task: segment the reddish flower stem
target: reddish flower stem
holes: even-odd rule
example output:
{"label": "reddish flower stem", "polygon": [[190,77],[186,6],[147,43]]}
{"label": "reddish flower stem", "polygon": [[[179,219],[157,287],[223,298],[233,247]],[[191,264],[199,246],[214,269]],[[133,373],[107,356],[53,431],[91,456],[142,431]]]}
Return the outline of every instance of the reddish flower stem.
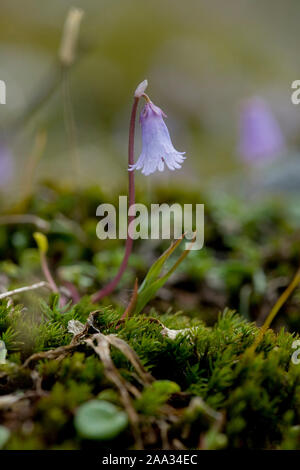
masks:
{"label": "reddish flower stem", "polygon": [[[128,216],[127,238],[126,240],[124,257],[121,264],[118,272],[114,279],[97,292],[92,296],[92,302],[97,302],[103,298],[111,293],[115,288],[119,282],[123,275],[128,263],[129,257],[131,253],[133,244],[133,240],[130,236],[128,230],[130,223],[134,218],[134,216]],[[128,165],[134,165],[134,148],[135,126],[137,108],[139,100],[139,97],[135,97],[132,108],[130,123],[129,133],[128,156]],[[135,203],[135,192],[134,171],[128,171],[129,179],[129,207]]]}
{"label": "reddish flower stem", "polygon": [[41,253],[41,264],[42,270],[47,281],[48,282],[51,289],[55,294],[56,292],[57,294],[58,290],[57,286],[50,272],[48,265],[47,259],[45,254],[43,253]]}

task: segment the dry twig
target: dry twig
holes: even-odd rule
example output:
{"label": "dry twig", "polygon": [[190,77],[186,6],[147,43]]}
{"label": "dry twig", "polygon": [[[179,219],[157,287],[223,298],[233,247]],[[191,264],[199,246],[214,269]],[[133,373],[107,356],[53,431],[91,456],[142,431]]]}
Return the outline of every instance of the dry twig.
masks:
{"label": "dry twig", "polygon": [[128,390],[128,385],[124,379],[123,379],[114,365],[110,355],[110,343],[106,336],[100,333],[98,333],[87,339],[85,341],[98,355],[104,366],[107,378],[116,386],[119,391],[122,402],[127,413],[131,424],[132,430],[135,440],[135,444],[138,449],[142,449],[143,445],[139,425],[139,420],[138,415],[133,406],[131,400]]}
{"label": "dry twig", "polygon": [[26,286],[9,291],[5,292],[0,294],[0,300],[20,293],[29,291],[37,289],[42,287],[46,287],[49,288],[49,284],[47,282],[43,281],[39,282],[29,286]]}

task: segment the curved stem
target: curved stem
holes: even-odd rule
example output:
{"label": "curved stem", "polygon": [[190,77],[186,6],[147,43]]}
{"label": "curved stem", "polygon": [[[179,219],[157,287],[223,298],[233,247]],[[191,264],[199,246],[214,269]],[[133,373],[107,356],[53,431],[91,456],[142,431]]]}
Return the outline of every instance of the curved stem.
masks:
{"label": "curved stem", "polygon": [[256,339],[252,345],[245,351],[245,356],[249,356],[253,355],[257,347],[263,339],[264,335],[270,326],[271,323],[275,317],[278,312],[287,300],[294,290],[300,283],[300,268],[299,268],[290,284],[288,286],[278,299],[268,315]]}
{"label": "curved stem", "polygon": [[[133,244],[133,239],[130,237],[128,229],[132,220],[134,219],[134,216],[128,216],[127,238],[126,240],[124,257],[121,264],[118,272],[114,279],[101,289],[92,296],[92,302],[96,302],[100,300],[104,297],[110,294],[115,288],[119,282],[123,275],[128,263],[129,257],[131,253]],[[139,97],[135,97],[132,108],[130,123],[129,134],[128,157],[128,165],[134,165],[134,144],[135,126],[137,107],[139,101]],[[128,171],[129,179],[129,207],[135,203],[135,193],[134,170],[132,171]]]}
{"label": "curved stem", "polygon": [[47,281],[51,289],[55,294],[56,292],[57,294],[58,290],[57,286],[50,272],[47,261],[46,255],[43,253],[41,253],[41,264],[42,270]]}

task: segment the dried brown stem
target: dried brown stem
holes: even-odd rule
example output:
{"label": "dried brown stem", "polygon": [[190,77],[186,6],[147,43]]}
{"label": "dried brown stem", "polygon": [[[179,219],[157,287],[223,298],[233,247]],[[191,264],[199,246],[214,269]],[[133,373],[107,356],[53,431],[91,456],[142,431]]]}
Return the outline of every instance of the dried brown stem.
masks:
{"label": "dried brown stem", "polygon": [[128,415],[135,441],[135,444],[138,449],[143,449],[143,445],[139,425],[139,418],[131,402],[126,381],[122,378],[114,365],[110,355],[110,343],[107,338],[107,337],[100,333],[99,333],[85,340],[88,345],[92,347],[101,360],[104,366],[107,378],[116,386],[119,391],[122,402]]}
{"label": "dried brown stem", "polygon": [[17,294],[34,290],[40,288],[45,287],[50,288],[49,284],[47,282],[43,281],[27,286],[22,287],[9,291],[5,292],[0,294],[0,300],[5,298],[10,297]]}

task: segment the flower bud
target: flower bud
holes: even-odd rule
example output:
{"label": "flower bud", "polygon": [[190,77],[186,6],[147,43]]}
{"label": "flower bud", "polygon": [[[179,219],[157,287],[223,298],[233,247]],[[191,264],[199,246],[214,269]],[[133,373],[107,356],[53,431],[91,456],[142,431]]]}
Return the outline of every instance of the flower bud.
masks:
{"label": "flower bud", "polygon": [[80,25],[84,12],[82,9],[72,7],[69,11],[67,17],[65,21],[59,54],[59,57],[63,65],[70,66],[74,62],[76,50],[77,41],[79,32]]}
{"label": "flower bud", "polygon": [[144,93],[147,88],[148,84],[148,82],[149,81],[145,80],[138,85],[135,91],[134,96],[136,98],[140,98]]}

